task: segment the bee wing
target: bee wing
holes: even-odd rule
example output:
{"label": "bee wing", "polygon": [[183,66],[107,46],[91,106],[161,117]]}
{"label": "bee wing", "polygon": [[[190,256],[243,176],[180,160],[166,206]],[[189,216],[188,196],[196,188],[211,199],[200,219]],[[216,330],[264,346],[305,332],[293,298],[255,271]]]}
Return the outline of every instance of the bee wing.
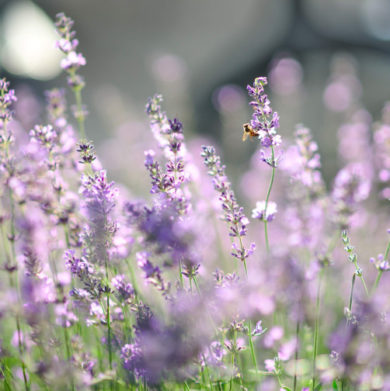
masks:
{"label": "bee wing", "polygon": [[242,141],[245,142],[248,137],[248,132],[247,132],[244,130],[242,137]]}

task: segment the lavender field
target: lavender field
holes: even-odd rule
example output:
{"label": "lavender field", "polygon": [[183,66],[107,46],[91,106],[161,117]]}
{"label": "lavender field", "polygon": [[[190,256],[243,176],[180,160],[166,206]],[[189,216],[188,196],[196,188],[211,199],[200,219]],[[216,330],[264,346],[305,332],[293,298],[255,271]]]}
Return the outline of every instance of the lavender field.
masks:
{"label": "lavender field", "polygon": [[[236,132],[235,144],[252,143],[256,152],[247,158],[248,169],[230,181],[219,146],[205,145],[198,138],[187,143],[186,124],[165,111],[163,97],[157,93],[145,103],[150,132],[136,147],[144,150],[143,161],[132,155],[121,176],[148,177],[149,190],[141,197],[136,189],[111,181],[110,170],[105,170],[89,136],[88,114],[83,102],[85,56],[79,52],[73,21],[62,13],[57,15],[57,49],[63,53],[61,64],[69,88],[46,91],[46,122],[25,129],[14,89],[4,77],[0,81],[0,194],[1,261],[0,280],[0,391],[63,390],[119,390],[310,391],[390,390],[390,288],[388,279],[390,243],[389,207],[390,191],[390,104],[384,101],[381,119],[373,116],[357,101],[345,108],[338,139],[334,138],[343,166],[331,180],[324,180],[318,145],[310,130],[300,123],[282,139],[278,114],[268,98],[268,77],[260,76],[246,87],[251,116]],[[350,84],[342,78],[331,82],[347,89]],[[131,156],[132,147],[117,139],[124,149]],[[335,104],[331,94],[332,84],[327,91],[330,105]],[[122,151],[111,149],[109,156],[121,155]]]}

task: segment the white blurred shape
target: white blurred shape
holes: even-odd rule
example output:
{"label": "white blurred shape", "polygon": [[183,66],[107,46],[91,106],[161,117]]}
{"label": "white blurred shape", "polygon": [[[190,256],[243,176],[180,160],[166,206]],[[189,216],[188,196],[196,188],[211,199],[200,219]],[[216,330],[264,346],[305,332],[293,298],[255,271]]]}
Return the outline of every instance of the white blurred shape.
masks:
{"label": "white blurred shape", "polygon": [[55,40],[58,39],[52,22],[48,16],[38,7],[29,1],[16,1],[11,3],[4,11],[2,19],[2,34],[3,45],[1,49],[0,56],[2,64],[7,71],[16,75],[27,77],[39,80],[48,80],[55,77],[60,73],[61,69],[59,64],[62,57],[61,53],[54,47]]}
{"label": "white blurred shape", "polygon": [[390,0],[365,0],[362,4],[361,9],[361,13],[363,21],[368,32],[373,36],[378,39],[387,41],[390,40]]}

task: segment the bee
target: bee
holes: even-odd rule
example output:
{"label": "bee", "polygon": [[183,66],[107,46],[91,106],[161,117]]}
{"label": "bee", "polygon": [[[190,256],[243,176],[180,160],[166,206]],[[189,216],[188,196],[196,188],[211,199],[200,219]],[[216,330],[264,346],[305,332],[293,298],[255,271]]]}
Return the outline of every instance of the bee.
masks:
{"label": "bee", "polygon": [[242,139],[243,143],[249,136],[251,140],[253,137],[257,137],[259,136],[259,132],[253,129],[251,125],[249,123],[245,123],[244,125],[243,123],[243,132]]}

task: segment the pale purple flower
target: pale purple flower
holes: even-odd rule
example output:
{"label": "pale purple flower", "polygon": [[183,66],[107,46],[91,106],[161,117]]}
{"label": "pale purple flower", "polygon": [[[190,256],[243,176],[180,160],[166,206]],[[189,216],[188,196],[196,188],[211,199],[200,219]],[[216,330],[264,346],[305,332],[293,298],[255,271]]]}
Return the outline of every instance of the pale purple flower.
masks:
{"label": "pale purple flower", "polygon": [[252,218],[264,221],[268,221],[269,222],[273,221],[277,212],[277,206],[276,202],[269,201],[266,207],[266,201],[260,201],[256,203],[256,208],[252,210]]}
{"label": "pale purple flower", "polygon": [[6,142],[9,143],[13,138],[11,133],[7,126],[8,122],[12,121],[12,112],[10,108],[11,104],[17,101],[17,98],[13,89],[10,90],[9,87],[10,83],[3,77],[0,81],[0,145]]}
{"label": "pale purple flower", "polygon": [[280,348],[278,352],[278,356],[281,361],[286,361],[290,359],[296,350],[297,348],[297,340],[294,338],[287,342],[283,343]]}
{"label": "pale purple flower", "polygon": [[370,262],[376,267],[376,269],[382,272],[389,271],[390,269],[390,265],[388,260],[386,259],[384,259],[384,255],[383,254],[379,254],[376,259],[373,257],[370,258]]}
{"label": "pale purple flower", "polygon": [[65,70],[76,69],[82,66],[86,65],[86,61],[84,57],[81,53],[77,53],[73,51],[70,51],[65,58],[61,60],[61,67]]}
{"label": "pale purple flower", "polygon": [[296,181],[298,182],[308,189],[311,198],[321,196],[325,190],[325,185],[320,170],[321,166],[317,143],[312,138],[310,130],[298,124],[295,134],[295,141],[294,145],[290,146],[285,153],[280,166],[285,171]]}
{"label": "pale purple flower", "polygon": [[50,151],[54,148],[57,137],[58,137],[56,132],[51,125],[44,126],[36,125],[29,133],[32,141],[37,143],[48,149]]}
{"label": "pale purple flower", "polygon": [[127,282],[124,275],[116,275],[111,281],[113,287],[115,292],[119,298],[123,301],[127,301],[128,300],[134,296],[134,289],[131,283]]}
{"label": "pale purple flower", "polygon": [[168,299],[170,298],[169,296],[171,285],[170,283],[166,283],[163,278],[161,271],[159,267],[152,264],[149,259],[150,253],[143,251],[136,253],[137,263],[140,268],[144,273],[144,278],[147,283],[152,285],[162,292],[163,296]]}
{"label": "pale purple flower", "polygon": [[261,336],[261,335],[265,333],[267,329],[264,329],[262,325],[262,321],[261,320],[257,322],[254,329],[252,331],[252,336],[255,337]]}
{"label": "pale purple flower", "polygon": [[368,198],[371,188],[371,183],[370,172],[368,171],[366,166],[360,163],[351,163],[339,171],[335,179],[332,194],[332,198],[334,209],[335,219],[342,229],[346,229],[350,224],[350,218],[355,213],[357,208],[360,203]]}
{"label": "pale purple flower", "polygon": [[264,361],[265,366],[266,370],[266,371],[271,372],[275,372],[276,370],[275,360],[273,359],[268,359]]}

